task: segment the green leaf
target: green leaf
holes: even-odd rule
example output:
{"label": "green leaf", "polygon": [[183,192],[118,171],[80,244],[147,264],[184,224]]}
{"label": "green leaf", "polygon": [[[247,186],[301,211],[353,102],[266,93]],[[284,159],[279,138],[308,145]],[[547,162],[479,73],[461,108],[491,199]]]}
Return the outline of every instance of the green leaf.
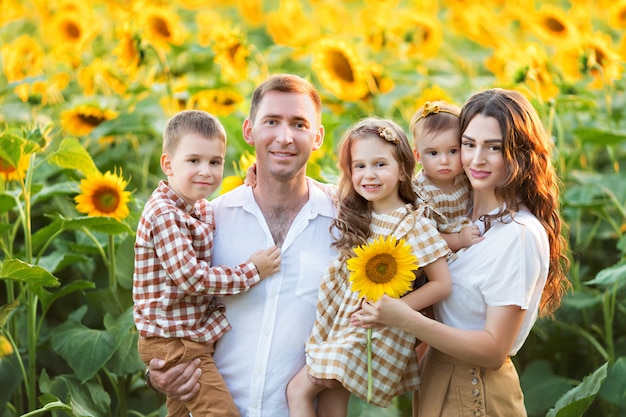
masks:
{"label": "green leaf", "polygon": [[135,236],[129,236],[117,246],[115,258],[116,258],[116,274],[117,282],[125,289],[131,290],[133,285],[134,261],[134,250]]}
{"label": "green leaf", "polygon": [[550,363],[546,360],[538,360],[532,362],[525,367],[523,372],[520,376],[520,381],[524,395],[524,400],[527,411],[529,415],[538,415],[545,414],[565,392],[572,388],[572,383],[565,378],[554,374],[551,368]]}
{"label": "green leaf", "polygon": [[73,417],[80,417],[87,416],[92,417],[106,416],[110,414],[111,399],[109,395],[100,385],[93,381],[84,382],[71,375],[61,375],[53,380],[51,386],[51,392],[59,398],[65,398],[67,402],[71,407]]}
{"label": "green leaf", "polygon": [[616,404],[623,408],[626,408],[626,391],[624,388],[624,381],[626,381],[626,357],[622,356],[616,362],[609,366],[607,378],[604,382],[598,396],[610,403]]}
{"label": "green leaf", "polygon": [[624,132],[610,131],[609,130],[591,127],[581,127],[573,130],[574,134],[584,143],[587,143],[599,145],[615,145],[626,141],[626,135]]}
{"label": "green leaf", "polygon": [[0,279],[10,279],[23,282],[27,284],[51,287],[56,287],[60,285],[59,280],[48,271],[38,266],[29,264],[19,259],[13,259],[5,260],[0,271]]}
{"label": "green leaf", "polygon": [[68,181],[52,184],[47,184],[34,194],[32,198],[32,204],[40,203],[48,200],[52,197],[57,196],[62,196],[73,195],[79,192],[79,187],[75,181]]}
{"label": "green leaf", "polygon": [[41,257],[38,262],[38,265],[51,272],[54,273],[66,267],[66,266],[89,261],[90,258],[76,253],[65,251],[56,250],[48,255]]}
{"label": "green leaf", "polygon": [[617,283],[622,284],[626,283],[626,262],[621,263],[613,265],[600,271],[594,279],[585,282],[586,285],[593,285],[612,286]]}
{"label": "green leaf", "polygon": [[0,415],[2,415],[2,409],[7,402],[14,400],[13,396],[15,392],[22,383],[23,381],[23,375],[21,365],[22,365],[18,355],[13,354],[0,360]]}
{"label": "green leaf", "polygon": [[5,193],[0,193],[0,213],[4,213],[8,212],[16,206],[17,204],[16,198],[9,194]]}
{"label": "green leaf", "polygon": [[56,329],[52,336],[52,346],[55,352],[63,358],[73,370],[82,383],[86,382],[94,376],[110,359],[115,351],[117,342],[115,334],[109,331],[103,330],[92,329],[74,321],[68,321]]}
{"label": "green leaf", "polygon": [[81,145],[79,141],[73,138],[66,138],[61,143],[59,147],[50,157],[51,162],[52,162],[63,168],[75,169],[81,172],[86,176],[98,173],[99,171],[90,155],[85,148]]}
{"label": "green leaf", "polygon": [[121,376],[141,371],[145,369],[145,365],[139,357],[137,348],[138,332],[127,332],[124,336],[122,342],[106,366],[112,373]]}
{"label": "green leaf", "polygon": [[574,308],[578,310],[583,310],[588,309],[601,304],[603,295],[601,293],[597,294],[591,294],[587,292],[577,291],[569,293],[563,298],[563,305],[569,306]]}
{"label": "green leaf", "polygon": [[108,313],[117,316],[122,314],[130,306],[132,306],[132,297],[130,290],[126,290],[122,288],[118,288],[116,292],[108,288],[104,288],[95,291],[91,291],[85,294],[86,297],[95,312],[103,316]]}
{"label": "green leaf", "polygon": [[585,377],[581,383],[564,394],[556,403],[554,407],[547,413],[546,417],[580,417],[588,409],[601,387],[607,375],[607,371],[608,363],[605,363],[591,374]]}
{"label": "green leaf", "polygon": [[0,158],[14,167],[18,167],[22,155],[33,153],[40,148],[33,142],[27,140],[13,133],[7,132],[0,134]]}
{"label": "green leaf", "polygon": [[95,283],[90,281],[82,280],[71,282],[71,283],[61,288],[57,291],[53,292],[49,292],[41,288],[37,291],[37,294],[42,306],[43,313],[47,312],[51,306],[53,304],[59,299],[74,292],[89,289],[95,288]]}
{"label": "green leaf", "polygon": [[32,237],[33,252],[37,253],[48,241],[58,234],[64,231],[77,231],[85,228],[93,232],[99,232],[111,235],[126,233],[134,233],[130,226],[113,218],[107,217],[89,217],[67,218],[58,214],[50,216],[54,218],[53,222],[46,226],[39,229]]}
{"label": "green leaf", "polygon": [[7,304],[0,306],[0,329],[2,329],[6,323],[7,320],[10,313],[19,305],[19,301],[17,300],[13,300],[13,301]]}

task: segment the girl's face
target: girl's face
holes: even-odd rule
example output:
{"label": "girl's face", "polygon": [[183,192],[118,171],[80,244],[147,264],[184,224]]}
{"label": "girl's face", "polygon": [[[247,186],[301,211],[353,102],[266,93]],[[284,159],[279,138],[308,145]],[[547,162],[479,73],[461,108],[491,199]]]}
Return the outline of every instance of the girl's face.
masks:
{"label": "girl's face", "polygon": [[399,195],[399,188],[400,182],[406,180],[394,155],[394,145],[372,134],[372,135],[355,140],[351,146],[351,173],[352,183],[357,193],[370,202],[373,210],[378,213],[385,213],[405,205]]}
{"label": "girl's face", "polygon": [[455,177],[463,172],[463,167],[461,162],[461,158],[459,138],[459,127],[449,129],[422,137],[417,142],[416,156],[418,164],[420,163],[427,177],[436,185],[440,188],[444,188],[453,184]]}
{"label": "girl's face", "polygon": [[498,121],[493,117],[488,117],[478,114],[470,121],[462,135],[461,150],[462,164],[472,186],[474,192],[494,194],[495,187],[503,183],[505,179],[505,164],[503,152],[503,140],[501,130]]}

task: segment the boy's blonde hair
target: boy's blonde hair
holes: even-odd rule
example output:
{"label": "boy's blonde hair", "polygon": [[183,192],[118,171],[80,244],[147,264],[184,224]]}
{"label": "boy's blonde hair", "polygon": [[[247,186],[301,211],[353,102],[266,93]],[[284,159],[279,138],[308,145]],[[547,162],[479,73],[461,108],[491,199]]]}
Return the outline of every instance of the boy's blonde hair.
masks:
{"label": "boy's blonde hair", "polygon": [[210,139],[219,139],[226,144],[226,133],[224,128],[220,121],[214,116],[204,111],[198,110],[183,110],[169,119],[165,127],[163,137],[163,152],[169,154],[173,154],[177,148],[179,141],[183,136],[191,134],[197,134]]}

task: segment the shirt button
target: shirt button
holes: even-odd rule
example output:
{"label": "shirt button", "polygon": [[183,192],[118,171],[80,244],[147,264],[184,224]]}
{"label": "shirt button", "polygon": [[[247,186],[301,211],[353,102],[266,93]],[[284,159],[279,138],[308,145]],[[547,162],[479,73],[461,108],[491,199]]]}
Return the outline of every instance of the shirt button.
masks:
{"label": "shirt button", "polygon": [[473,389],[472,391],[472,395],[476,397],[480,395],[480,390],[478,389]]}
{"label": "shirt button", "polygon": [[472,385],[476,385],[478,384],[478,380],[475,376],[474,378],[472,378],[471,383]]}
{"label": "shirt button", "polygon": [[474,412],[474,416],[479,416],[481,415],[481,411],[479,410],[475,410]]}

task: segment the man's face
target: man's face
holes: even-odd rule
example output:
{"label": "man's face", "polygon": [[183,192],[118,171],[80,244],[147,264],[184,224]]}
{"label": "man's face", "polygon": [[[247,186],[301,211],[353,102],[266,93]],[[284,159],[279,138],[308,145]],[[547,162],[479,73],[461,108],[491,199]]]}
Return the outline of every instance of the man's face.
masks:
{"label": "man's face", "polygon": [[260,103],[254,120],[246,119],[243,126],[243,132],[246,142],[256,147],[257,167],[257,174],[262,175],[270,175],[281,181],[287,181],[300,176],[304,177],[306,172],[306,164],[312,152],[320,147],[323,141],[323,129],[318,122],[318,118],[313,101],[306,94],[274,91],[266,92]]}

